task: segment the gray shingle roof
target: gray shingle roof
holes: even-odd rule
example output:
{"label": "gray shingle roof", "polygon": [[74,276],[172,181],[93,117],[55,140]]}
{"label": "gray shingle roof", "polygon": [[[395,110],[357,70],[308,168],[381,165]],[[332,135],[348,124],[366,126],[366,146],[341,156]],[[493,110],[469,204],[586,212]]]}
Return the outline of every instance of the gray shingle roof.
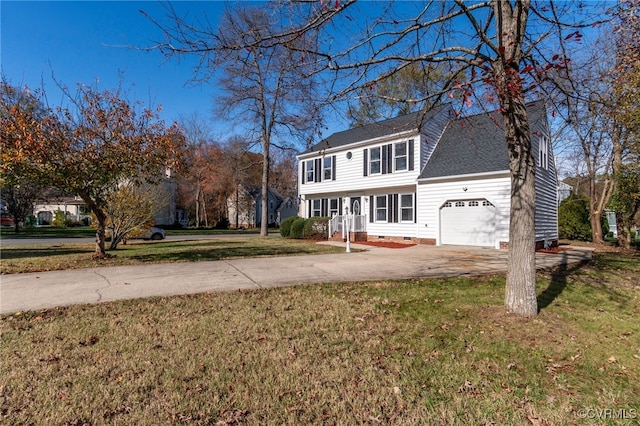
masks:
{"label": "gray shingle roof", "polygon": [[[449,123],[430,158],[418,179],[452,176],[510,170],[507,147],[504,133],[503,118],[499,112],[495,111],[454,120]],[[546,114],[543,101],[538,101],[527,106],[530,128],[534,129],[539,121],[545,118]]]}
{"label": "gray shingle roof", "polygon": [[437,106],[426,112],[420,111],[406,115],[397,117],[335,133],[305,151],[301,154],[308,154],[321,151],[327,149],[339,147],[355,143],[413,130],[417,131],[421,124],[429,120],[444,108],[449,108],[447,104]]}

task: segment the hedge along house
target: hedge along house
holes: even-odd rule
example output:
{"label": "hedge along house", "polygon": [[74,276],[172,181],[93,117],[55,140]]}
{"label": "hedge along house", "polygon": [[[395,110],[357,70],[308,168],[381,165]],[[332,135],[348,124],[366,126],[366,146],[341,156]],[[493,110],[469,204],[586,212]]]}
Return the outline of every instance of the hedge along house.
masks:
{"label": "hedge along house", "polygon": [[[355,216],[350,228],[353,232],[351,239],[373,241],[386,240],[437,245],[446,244],[506,248],[509,240],[510,180],[508,156],[501,115],[497,112],[484,113],[458,119],[449,105],[440,105],[426,113],[419,112],[335,133],[298,156],[300,212],[303,217],[320,216],[332,217],[330,228],[334,231],[341,231],[342,216],[349,213]],[[528,105],[532,144],[536,160],[536,246],[557,244],[557,182],[544,103],[539,101]],[[333,237],[342,238],[342,233],[331,232]]]}

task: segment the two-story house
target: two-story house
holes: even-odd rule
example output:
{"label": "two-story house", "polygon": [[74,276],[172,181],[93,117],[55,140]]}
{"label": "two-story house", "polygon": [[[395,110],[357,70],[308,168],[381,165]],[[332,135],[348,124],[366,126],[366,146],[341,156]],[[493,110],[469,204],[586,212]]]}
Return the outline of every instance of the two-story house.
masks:
{"label": "two-story house", "polygon": [[[388,240],[440,245],[445,244],[499,247],[506,247],[509,239],[510,179],[508,156],[501,116],[497,111],[456,119],[450,106],[441,105],[426,113],[419,112],[336,133],[299,155],[299,194],[301,202],[300,213],[302,217],[319,216],[333,216],[331,229],[341,229],[342,214],[356,215],[351,227],[359,239],[365,238],[370,241]],[[536,154],[536,238],[538,245],[557,243],[557,184],[546,113],[543,103],[539,101],[528,106],[533,149]]]}
{"label": "two-story house", "polygon": [[[246,187],[243,185],[238,185],[235,192],[227,199],[227,209],[229,224],[230,227],[234,229],[259,227],[261,225],[262,211],[262,196],[261,187]],[[298,213],[297,201],[289,197],[282,196],[279,192],[272,188],[268,188],[267,215],[269,226],[279,225],[285,219]]]}

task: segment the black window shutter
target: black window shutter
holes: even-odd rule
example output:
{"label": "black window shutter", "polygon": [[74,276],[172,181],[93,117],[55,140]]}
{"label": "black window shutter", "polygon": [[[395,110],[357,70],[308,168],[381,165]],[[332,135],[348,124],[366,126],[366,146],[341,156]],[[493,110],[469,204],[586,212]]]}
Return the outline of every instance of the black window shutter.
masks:
{"label": "black window shutter", "polygon": [[343,209],[343,205],[342,197],[339,197],[338,200],[339,205],[338,208],[338,215],[342,215]]}
{"label": "black window shutter", "polygon": [[336,180],[336,155],[332,156],[332,180]]}
{"label": "black window shutter", "polygon": [[392,173],[393,171],[393,144],[388,144],[387,146],[386,144],[387,154],[387,167],[388,173]]}
{"label": "black window shutter", "polygon": [[393,203],[393,195],[388,193],[387,198],[387,221],[389,222],[393,222],[393,210],[394,212]]}
{"label": "black window shutter", "polygon": [[388,154],[387,149],[387,145],[383,145],[381,148],[381,164],[382,174],[386,174],[392,171],[388,169],[387,164]]}
{"label": "black window shutter", "polygon": [[408,163],[409,161],[408,170],[410,170],[410,171],[414,170],[414,140],[412,139],[408,141]]}
{"label": "black window shutter", "polygon": [[312,200],[307,200],[307,216],[308,218],[312,216]]}
{"label": "black window shutter", "polygon": [[363,176],[367,176],[368,174],[368,149],[364,149],[363,154],[364,161]]}
{"label": "black window shutter", "polygon": [[374,222],[374,197],[372,194],[369,198],[369,222],[372,223]]}
{"label": "black window shutter", "polygon": [[305,180],[306,179],[305,164],[307,162],[303,161],[302,164],[302,174],[301,183],[304,184],[306,183]]}
{"label": "black window shutter", "polygon": [[413,214],[414,218],[414,223],[417,223],[417,193],[414,193],[413,196],[414,206],[414,210]]}
{"label": "black window shutter", "polygon": [[323,198],[321,202],[321,216],[325,217],[328,216],[328,199],[324,198]]}
{"label": "black window shutter", "polygon": [[322,172],[322,159],[315,159],[314,172],[314,181],[317,182],[321,182]]}
{"label": "black window shutter", "polygon": [[398,212],[399,206],[398,199],[399,195],[397,194],[393,194],[393,221],[394,223],[398,223],[400,221],[398,220],[399,216]]}

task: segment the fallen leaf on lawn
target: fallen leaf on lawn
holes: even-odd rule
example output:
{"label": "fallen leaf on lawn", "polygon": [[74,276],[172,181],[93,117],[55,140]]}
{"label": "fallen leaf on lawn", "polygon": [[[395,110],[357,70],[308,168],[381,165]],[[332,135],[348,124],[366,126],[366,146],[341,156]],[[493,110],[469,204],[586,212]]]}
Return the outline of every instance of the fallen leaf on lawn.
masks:
{"label": "fallen leaf on lawn", "polygon": [[617,363],[617,358],[614,356],[612,356],[608,358],[608,362],[611,363]]}

